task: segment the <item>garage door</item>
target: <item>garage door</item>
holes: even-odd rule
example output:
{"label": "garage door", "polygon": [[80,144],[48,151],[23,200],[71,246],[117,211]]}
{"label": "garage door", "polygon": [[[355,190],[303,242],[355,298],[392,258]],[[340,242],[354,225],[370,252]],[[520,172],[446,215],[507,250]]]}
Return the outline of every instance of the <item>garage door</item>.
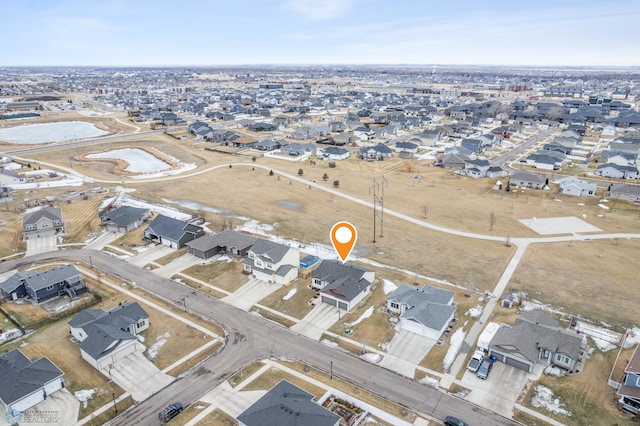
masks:
{"label": "garage door", "polygon": [[508,365],[512,366],[521,370],[529,372],[530,370],[530,365],[528,364],[512,358],[506,357],[505,363]]}
{"label": "garage door", "polygon": [[324,296],[322,296],[321,301],[324,303],[334,306],[336,306],[337,301],[334,299]]}

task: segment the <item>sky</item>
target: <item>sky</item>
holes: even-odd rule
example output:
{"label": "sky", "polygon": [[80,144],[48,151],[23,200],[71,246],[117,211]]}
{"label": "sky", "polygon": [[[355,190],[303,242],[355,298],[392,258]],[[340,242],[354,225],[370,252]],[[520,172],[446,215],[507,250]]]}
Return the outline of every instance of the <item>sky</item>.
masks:
{"label": "sky", "polygon": [[640,66],[640,1],[636,0],[509,0],[173,0],[22,0],[18,1],[2,0],[0,66],[196,66],[286,64],[409,64],[575,66]]}

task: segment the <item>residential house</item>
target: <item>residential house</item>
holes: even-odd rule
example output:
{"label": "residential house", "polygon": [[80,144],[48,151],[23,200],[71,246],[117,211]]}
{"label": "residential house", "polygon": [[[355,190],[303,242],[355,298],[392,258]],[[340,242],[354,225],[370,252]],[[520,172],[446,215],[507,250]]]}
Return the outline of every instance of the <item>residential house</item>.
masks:
{"label": "residential house", "polygon": [[467,155],[453,154],[445,154],[445,155],[438,157],[435,164],[438,166],[449,169],[464,169],[467,163],[470,159]]}
{"label": "residential house", "polygon": [[371,147],[363,147],[359,149],[359,155],[361,159],[372,161],[378,161],[390,158],[393,156],[393,150],[386,145],[382,144],[378,144]]}
{"label": "residential house", "polygon": [[353,134],[355,137],[362,141],[369,140],[373,139],[376,135],[375,131],[372,129],[365,127],[359,127],[355,129],[354,128]]}
{"label": "residential house", "polygon": [[101,223],[108,232],[123,233],[129,232],[139,227],[149,219],[150,215],[150,211],[145,208],[139,208],[128,206],[122,206],[104,213],[100,217]]}
{"label": "residential house", "polygon": [[72,265],[65,265],[65,266],[49,269],[45,271],[27,270],[17,272],[5,281],[0,284],[0,292],[7,301],[14,301],[28,296],[34,304],[39,304],[56,297],[66,295],[73,299],[86,290],[85,280],[76,268]]}
{"label": "residential house", "polygon": [[254,243],[256,239],[247,235],[230,230],[226,230],[216,234],[208,234],[186,243],[189,253],[195,256],[203,259],[207,259],[219,254],[225,254],[236,257],[246,257],[250,248]]}
{"label": "residential house", "polygon": [[613,163],[605,163],[607,164],[602,164],[597,167],[594,174],[598,176],[614,178],[621,179],[638,179],[638,171],[637,167],[633,166],[623,166]]}
{"label": "residential house", "polygon": [[19,348],[0,355],[0,402],[6,411],[8,420],[11,414],[22,412],[45,400],[51,395],[65,387],[64,374],[57,366],[46,357],[33,359],[28,358]]}
{"label": "residential house", "polygon": [[609,197],[615,199],[626,201],[636,204],[640,203],[640,185],[632,185],[621,183],[614,183],[609,186]]}
{"label": "residential house", "polygon": [[394,146],[395,151],[401,153],[406,152],[412,154],[416,154],[418,149],[418,145],[414,143],[410,142],[396,142],[395,147]]}
{"label": "residential house", "polygon": [[616,164],[620,166],[637,166],[637,155],[633,153],[604,151],[601,154],[602,158],[605,158],[608,163]]}
{"label": "residential house", "polygon": [[280,147],[287,144],[282,142],[284,141],[272,140],[259,140],[254,146],[255,149],[262,151],[267,151],[267,152],[276,150],[282,148]]}
{"label": "residential house", "polygon": [[539,364],[559,367],[574,373],[582,356],[583,342],[584,337],[570,330],[559,328],[558,322],[541,311],[530,311],[522,313],[513,326],[503,326],[495,334],[489,343],[489,356],[495,356],[497,360],[531,373],[534,365]]}
{"label": "residential house", "polygon": [[477,139],[465,138],[460,142],[460,146],[465,148],[475,153],[483,153],[486,148],[486,146],[481,140]]}
{"label": "residential house", "polygon": [[538,174],[520,170],[513,173],[510,177],[509,181],[509,185],[513,187],[527,188],[540,189],[544,189],[548,184],[548,180],[545,176]]}
{"label": "residential house", "polygon": [[318,157],[324,160],[330,160],[328,161],[337,160],[345,160],[349,158],[350,153],[347,149],[331,146],[318,150],[317,153]]}
{"label": "residential house", "polygon": [[186,243],[204,235],[204,231],[202,227],[162,215],[158,215],[149,225],[144,231],[144,238],[153,242],[160,243],[175,249],[183,247]]}
{"label": "residential house", "polygon": [[636,420],[640,420],[640,346],[636,346],[633,354],[627,364],[624,370],[624,375],[617,391],[618,398],[617,405],[619,409],[624,410],[632,414]]}
{"label": "residential house", "polygon": [[566,195],[583,196],[595,196],[597,187],[596,183],[581,179],[576,178],[572,176],[560,180],[560,188],[562,189],[562,193]]}
{"label": "residential house", "polygon": [[487,172],[491,166],[488,160],[482,159],[476,158],[478,159],[470,159],[465,162],[465,175],[471,177],[478,178],[485,177]]}
{"label": "residential house", "polygon": [[491,178],[506,176],[508,175],[508,172],[502,168],[498,166],[492,166],[487,169],[487,170],[485,174],[486,177]]}
{"label": "residential house", "polygon": [[320,296],[321,302],[326,303],[344,310],[349,311],[366,297],[370,292],[370,287],[375,279],[375,272],[370,270],[336,260],[323,260],[317,268],[312,272],[312,288],[320,291]]}
{"label": "residential house", "polygon": [[81,357],[98,370],[107,376],[111,364],[136,351],[142,352],[146,349],[137,337],[139,333],[149,328],[149,316],[137,302],[126,302],[105,312],[101,309],[86,309],[78,313],[68,323],[71,335],[80,342],[79,345]]}
{"label": "residential house", "polygon": [[312,143],[290,143],[281,147],[280,150],[283,154],[294,156],[298,156],[308,154],[315,154],[317,150],[316,145]]}
{"label": "residential house", "polygon": [[248,251],[248,257],[244,263],[244,272],[252,274],[257,279],[268,282],[282,285],[286,285],[298,277],[300,257],[298,249],[266,240],[258,239]]}
{"label": "residential house", "polygon": [[545,152],[541,153],[540,152],[527,156],[526,160],[526,164],[534,167],[538,169],[547,170],[560,170],[562,166],[564,159],[564,154],[558,153],[560,152],[541,150]]}
{"label": "residential house", "polygon": [[313,401],[315,396],[283,379],[264,395],[240,414],[237,418],[240,426],[260,426],[269,425],[292,426],[300,425],[317,426],[339,426],[342,418]]}
{"label": "residential house", "polygon": [[387,296],[386,308],[400,317],[399,328],[435,340],[439,339],[442,334],[453,319],[456,308],[453,301],[456,292],[427,285],[422,288],[417,288],[403,284]]}
{"label": "residential house", "polygon": [[65,231],[65,223],[62,218],[62,213],[60,208],[50,207],[44,207],[27,216],[27,217],[23,219],[23,236],[24,240],[35,238],[57,235],[64,235]]}
{"label": "residential house", "polygon": [[256,123],[250,124],[248,128],[250,131],[259,132],[267,131],[271,132],[276,130],[276,127],[272,124],[270,123],[258,122]]}

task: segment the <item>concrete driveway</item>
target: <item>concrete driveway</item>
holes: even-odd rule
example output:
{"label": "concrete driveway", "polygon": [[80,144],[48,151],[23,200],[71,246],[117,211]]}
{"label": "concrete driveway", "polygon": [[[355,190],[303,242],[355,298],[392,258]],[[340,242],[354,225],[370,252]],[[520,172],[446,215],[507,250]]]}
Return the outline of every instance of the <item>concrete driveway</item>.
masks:
{"label": "concrete driveway", "polygon": [[247,311],[254,305],[281,287],[279,284],[265,282],[252,277],[241,287],[232,294],[221,299],[226,303],[241,309]]}
{"label": "concrete driveway", "polygon": [[340,317],[339,312],[337,307],[324,303],[319,303],[298,323],[291,327],[291,330],[315,340],[319,340],[324,332],[336,323]]}
{"label": "concrete driveway", "polygon": [[139,253],[135,256],[125,259],[127,262],[139,267],[143,267],[147,264],[155,260],[168,255],[174,252],[176,250],[167,246],[160,244],[154,246],[150,246],[145,250]]}
{"label": "concrete driveway", "polygon": [[92,241],[85,246],[85,248],[90,249],[99,250],[116,240],[119,236],[117,233],[104,231],[99,235]]}
{"label": "concrete driveway", "polygon": [[174,378],[161,372],[157,367],[140,352],[134,352],[112,364],[110,371],[106,370],[103,372],[121,387],[130,393],[135,401],[142,401],[173,382]]}
{"label": "concrete driveway", "polygon": [[496,362],[493,366],[488,378],[485,380],[479,379],[476,374],[468,370],[464,374],[460,384],[465,387],[472,389],[465,399],[509,418],[513,418],[513,407],[520,392],[526,383],[528,378],[535,377],[535,374],[531,374],[500,362]]}
{"label": "concrete driveway", "polygon": [[57,238],[54,234],[50,236],[32,237],[26,240],[27,248],[25,256],[36,255],[34,254],[44,253],[57,250]]}
{"label": "concrete driveway", "polygon": [[195,256],[191,254],[186,253],[184,255],[157,269],[153,270],[153,272],[163,277],[170,278],[174,275],[194,265],[204,263],[204,260]]}
{"label": "concrete driveway", "polygon": [[[67,389],[62,389],[52,394],[44,401],[36,405],[21,413],[22,419],[19,423],[21,426],[26,425],[55,425],[64,426],[76,424],[80,403]],[[2,406],[0,406],[0,426],[10,425],[5,418],[6,412]]]}
{"label": "concrete driveway", "polygon": [[404,330],[396,328],[397,333],[391,341],[388,348],[387,353],[380,362],[380,365],[397,372],[408,377],[414,377],[416,367],[428,353],[435,344],[435,340]]}

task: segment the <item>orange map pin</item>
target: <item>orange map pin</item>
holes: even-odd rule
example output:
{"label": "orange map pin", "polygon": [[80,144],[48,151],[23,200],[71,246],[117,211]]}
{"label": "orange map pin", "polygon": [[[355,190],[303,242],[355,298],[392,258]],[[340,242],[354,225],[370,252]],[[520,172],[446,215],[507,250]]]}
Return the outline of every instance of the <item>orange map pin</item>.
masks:
{"label": "orange map pin", "polygon": [[357,231],[354,225],[344,220],[333,225],[330,232],[330,237],[332,244],[338,255],[344,264],[354,247],[357,239]]}

